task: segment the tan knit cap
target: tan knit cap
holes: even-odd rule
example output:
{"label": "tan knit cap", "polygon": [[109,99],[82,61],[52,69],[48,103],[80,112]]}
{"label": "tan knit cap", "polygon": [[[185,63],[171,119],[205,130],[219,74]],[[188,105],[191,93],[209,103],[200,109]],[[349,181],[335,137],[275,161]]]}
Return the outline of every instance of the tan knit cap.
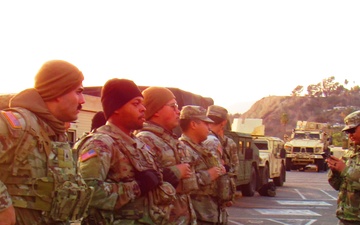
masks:
{"label": "tan knit cap", "polygon": [[35,77],[35,83],[34,87],[38,92],[44,101],[48,101],[68,93],[73,90],[82,83],[84,77],[81,71],[75,66],[68,62],[61,60],[52,60],[44,63],[38,72]]}
{"label": "tan knit cap", "polygon": [[168,89],[164,87],[160,87],[152,86],[153,87],[149,87],[144,90],[143,90],[142,94],[144,98],[144,102],[143,102],[146,109],[145,114],[146,121],[150,118],[166,104],[166,103],[175,98],[174,94]]}

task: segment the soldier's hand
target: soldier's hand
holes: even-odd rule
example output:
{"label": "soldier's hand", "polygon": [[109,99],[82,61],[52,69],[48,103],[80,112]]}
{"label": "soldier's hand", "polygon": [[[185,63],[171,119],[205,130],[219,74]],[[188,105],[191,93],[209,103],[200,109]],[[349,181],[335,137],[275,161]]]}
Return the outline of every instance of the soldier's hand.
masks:
{"label": "soldier's hand", "polygon": [[158,172],[154,170],[144,170],[146,171],[136,172],[135,175],[135,179],[139,186],[141,193],[142,196],[159,185],[161,180],[160,179],[158,175]]}
{"label": "soldier's hand", "polygon": [[15,216],[15,211],[13,206],[11,206],[0,212],[0,225],[14,225],[16,221]]}
{"label": "soldier's hand", "polygon": [[328,167],[332,170],[333,170],[337,171],[341,173],[345,168],[346,166],[345,162],[341,159],[337,158],[333,156],[330,156],[330,157],[326,159],[326,161],[328,165]]}
{"label": "soldier's hand", "polygon": [[215,180],[216,179],[221,175],[223,174],[223,167],[221,168],[216,166],[214,167],[213,167],[207,170],[207,171],[209,174],[211,178],[211,180]]}
{"label": "soldier's hand", "polygon": [[184,164],[180,164],[174,165],[178,168],[179,172],[180,170],[181,178],[188,178],[190,177],[192,172],[190,164],[186,163],[182,163]]}

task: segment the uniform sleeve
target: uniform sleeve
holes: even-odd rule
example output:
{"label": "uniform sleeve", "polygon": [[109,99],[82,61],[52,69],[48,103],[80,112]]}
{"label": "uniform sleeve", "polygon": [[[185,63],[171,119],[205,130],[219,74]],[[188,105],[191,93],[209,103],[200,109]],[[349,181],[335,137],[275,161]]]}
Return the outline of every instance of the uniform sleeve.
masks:
{"label": "uniform sleeve", "polygon": [[343,180],[343,179],[339,172],[335,171],[329,170],[328,175],[328,181],[331,187],[332,186],[335,190],[339,190],[342,182]]}
{"label": "uniform sleeve", "polygon": [[[24,131],[23,132],[23,127],[25,127],[24,120],[22,119],[18,119],[17,116],[19,116],[11,112],[4,113],[3,111],[0,111],[0,159],[3,159],[2,160],[1,164],[8,165],[6,164],[10,165],[14,160],[14,158],[15,154],[10,154],[12,149],[15,149],[16,144],[17,145],[20,138]],[[11,119],[5,119],[8,118],[11,117]]]}
{"label": "uniform sleeve", "polygon": [[353,167],[345,167],[344,171],[341,174],[341,176],[346,177],[347,181],[348,180],[352,190],[359,191],[360,189],[360,165],[354,163],[352,166]]}
{"label": "uniform sleeve", "polygon": [[10,196],[7,191],[6,187],[2,181],[0,181],[0,212],[4,210],[12,205],[12,201]]}
{"label": "uniform sleeve", "polygon": [[[2,159],[0,168],[9,167],[14,160],[15,155],[12,151],[17,144],[23,132],[24,123],[24,119],[18,119],[18,116],[11,112],[6,112],[0,111],[1,115],[0,116],[0,159]],[[12,205],[12,201],[5,184],[0,180],[0,212]],[[1,173],[5,173],[2,170]]]}
{"label": "uniform sleeve", "polygon": [[79,151],[79,157],[78,161],[79,171],[86,183],[90,186],[94,187],[94,194],[91,202],[91,206],[97,208],[105,210],[114,210],[115,206],[118,208],[126,204],[136,198],[140,196],[140,190],[138,184],[133,180],[134,174],[129,159],[114,145],[105,144],[104,140],[92,138],[83,145]]}
{"label": "uniform sleeve", "polygon": [[238,173],[239,171],[239,159],[237,150],[237,146],[235,142],[230,139],[229,138],[230,149],[231,161],[232,167],[234,171],[232,171],[236,174],[240,174]]}
{"label": "uniform sleeve", "polygon": [[[152,153],[154,157],[154,159],[159,166],[159,167],[163,168],[165,167],[169,169],[175,174],[178,179],[180,179],[181,175],[179,170],[176,166],[176,160],[173,154],[174,153],[168,154],[164,152],[166,148],[169,148],[164,142],[163,140],[159,138],[157,140],[156,136],[149,132],[145,131],[146,132],[140,132],[137,136],[140,140],[146,144]],[[172,149],[171,152],[173,151]]]}

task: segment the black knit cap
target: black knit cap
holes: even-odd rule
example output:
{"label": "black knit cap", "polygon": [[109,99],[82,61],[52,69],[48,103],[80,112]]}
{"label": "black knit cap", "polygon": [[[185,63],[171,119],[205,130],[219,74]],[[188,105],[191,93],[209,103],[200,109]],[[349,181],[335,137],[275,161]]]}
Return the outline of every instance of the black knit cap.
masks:
{"label": "black knit cap", "polygon": [[120,108],[125,104],[132,99],[136,97],[143,96],[137,85],[131,80],[114,78],[107,81],[103,87],[101,93],[101,100],[103,109],[106,119],[107,119],[112,115],[114,111]]}
{"label": "black knit cap", "polygon": [[92,130],[99,128],[101,126],[106,124],[106,121],[105,116],[103,112],[104,111],[99,111],[93,116],[92,120],[91,127],[90,131],[94,131]]}

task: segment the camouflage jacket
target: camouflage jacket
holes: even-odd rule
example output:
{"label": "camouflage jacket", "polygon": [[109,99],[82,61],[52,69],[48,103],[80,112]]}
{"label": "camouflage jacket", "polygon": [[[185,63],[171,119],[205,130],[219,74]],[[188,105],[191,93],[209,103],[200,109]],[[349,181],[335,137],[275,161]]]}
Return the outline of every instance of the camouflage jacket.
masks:
{"label": "camouflage jacket", "polygon": [[0,181],[0,212],[7,208],[11,206],[12,204],[11,198],[7,191],[6,187],[4,183]]}
{"label": "camouflage jacket", "polygon": [[350,150],[346,157],[346,166],[344,170],[340,173],[336,171],[329,170],[328,175],[328,179],[329,183],[334,189],[339,191],[338,198],[337,202],[338,206],[336,213],[337,217],[341,220],[352,221],[360,222],[360,156],[359,147],[358,145],[356,151]]}
{"label": "camouflage jacket", "polygon": [[[156,161],[161,168],[168,168],[172,170],[180,180],[180,173],[175,165],[183,163],[191,163],[192,161],[191,155],[187,151],[185,145],[177,139],[175,134],[170,133],[166,131],[161,127],[153,123],[149,122],[145,122],[142,130],[137,133],[137,137],[146,143],[154,153],[156,156]],[[173,204],[173,208],[172,210],[169,224],[177,225],[180,224],[196,224],[196,220],[195,213],[192,206],[189,194],[182,191],[182,182],[179,182],[179,186],[177,188],[177,197]]]}
{"label": "camouflage jacket", "polygon": [[[211,180],[210,176],[207,170],[215,166],[220,166],[221,164],[219,157],[221,145],[219,140],[215,136],[209,135],[207,140],[200,145],[196,144],[189,139],[186,135],[182,134],[180,140],[185,143],[192,151],[193,156],[196,160],[195,168],[197,179],[199,186],[199,190],[194,190],[191,194],[192,203],[194,207],[198,221],[217,224],[227,224],[227,213],[225,208],[219,203],[218,198],[218,183]],[[206,141],[206,145],[204,144]]]}
{"label": "camouflage jacket", "polygon": [[[71,154],[71,149],[67,142],[67,138],[65,132],[61,135],[55,133],[50,126],[32,112],[23,108],[11,108],[0,112],[0,180],[4,182],[11,197],[16,213],[16,224],[24,225],[45,224],[60,224],[69,222],[70,215],[79,209],[74,205],[78,201],[70,198],[61,199],[55,198],[56,192],[61,191],[68,192],[57,185],[68,179],[79,179],[75,182],[82,182],[81,178],[77,178],[75,164]],[[2,196],[6,195],[5,189],[1,189]],[[59,205],[60,201],[64,201],[63,206]],[[79,197],[74,192],[74,198]],[[56,184],[55,179],[59,179]],[[59,213],[54,213],[54,210]],[[88,196],[90,199],[90,192]]]}
{"label": "camouflage jacket", "polygon": [[[78,165],[80,172],[88,185],[94,187],[95,191],[90,205],[89,214],[86,220],[91,221],[95,224],[156,224],[155,219],[149,215],[151,210],[155,208],[149,200],[149,195],[142,196],[138,184],[135,180],[135,172],[150,169],[158,170],[150,151],[144,143],[134,136],[130,137],[113,124],[108,123],[74,144],[74,151],[78,151]],[[168,218],[170,210],[167,206],[156,211],[163,213],[164,218]]]}
{"label": "camouflage jacket", "polygon": [[239,158],[238,156],[236,142],[235,144],[234,140],[226,136],[223,136],[225,137],[221,140],[223,148],[223,155],[222,159],[223,159],[225,164],[230,166],[230,170],[228,171],[234,174],[238,174],[239,168]]}

